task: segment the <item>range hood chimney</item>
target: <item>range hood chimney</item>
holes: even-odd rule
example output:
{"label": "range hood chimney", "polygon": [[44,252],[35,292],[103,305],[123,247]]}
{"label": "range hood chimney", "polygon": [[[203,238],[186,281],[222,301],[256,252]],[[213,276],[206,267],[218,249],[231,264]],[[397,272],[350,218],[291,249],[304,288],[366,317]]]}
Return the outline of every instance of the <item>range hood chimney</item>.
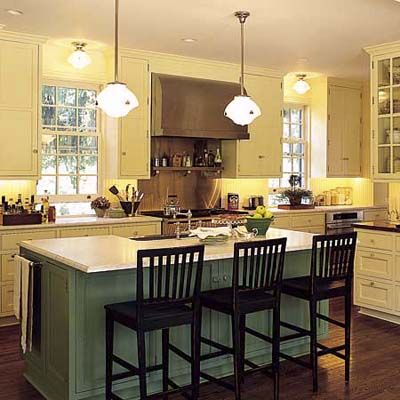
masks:
{"label": "range hood chimney", "polygon": [[240,92],[240,84],[234,83],[167,75],[159,74],[152,74],[152,84],[151,131],[153,136],[182,137],[224,139],[249,139],[248,127],[236,125],[224,115],[225,108],[232,98]]}

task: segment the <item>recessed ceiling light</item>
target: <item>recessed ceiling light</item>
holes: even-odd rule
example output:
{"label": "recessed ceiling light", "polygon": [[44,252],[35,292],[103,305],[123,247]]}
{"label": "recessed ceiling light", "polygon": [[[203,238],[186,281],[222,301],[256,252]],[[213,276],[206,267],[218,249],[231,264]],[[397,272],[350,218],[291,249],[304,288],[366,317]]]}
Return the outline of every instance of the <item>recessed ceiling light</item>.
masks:
{"label": "recessed ceiling light", "polygon": [[192,43],[197,42],[197,39],[193,38],[183,38],[182,41],[186,43]]}
{"label": "recessed ceiling light", "polygon": [[10,14],[14,16],[19,16],[23,15],[23,11],[15,9],[7,9],[6,11]]}
{"label": "recessed ceiling light", "polygon": [[0,30],[4,29],[6,26],[5,24],[0,24]]}

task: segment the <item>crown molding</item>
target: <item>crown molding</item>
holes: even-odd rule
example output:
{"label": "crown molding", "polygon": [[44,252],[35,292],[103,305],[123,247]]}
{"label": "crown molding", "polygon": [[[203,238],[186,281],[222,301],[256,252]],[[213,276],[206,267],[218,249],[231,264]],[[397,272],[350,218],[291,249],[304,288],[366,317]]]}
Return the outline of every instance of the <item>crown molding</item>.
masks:
{"label": "crown molding", "polygon": [[400,41],[393,41],[395,42],[390,42],[377,45],[370,46],[364,47],[364,51],[371,55],[372,56],[376,56],[385,54],[393,52],[398,52],[400,49]]}
{"label": "crown molding", "polygon": [[8,31],[4,30],[0,30],[0,39],[3,40],[8,40],[18,42],[28,43],[41,44],[47,42],[48,38],[49,37],[38,35],[36,35],[18,32]]}

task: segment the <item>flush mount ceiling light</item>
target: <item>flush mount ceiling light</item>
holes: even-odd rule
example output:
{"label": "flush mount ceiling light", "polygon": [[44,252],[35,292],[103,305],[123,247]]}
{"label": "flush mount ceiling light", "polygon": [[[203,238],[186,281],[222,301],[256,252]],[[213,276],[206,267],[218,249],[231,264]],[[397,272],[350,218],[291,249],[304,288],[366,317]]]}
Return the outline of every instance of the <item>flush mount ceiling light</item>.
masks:
{"label": "flush mount ceiling light", "polygon": [[181,40],[186,43],[192,43],[197,42],[197,39],[193,38],[182,38]]}
{"label": "flush mount ceiling light", "polygon": [[232,120],[235,124],[243,126],[252,123],[254,119],[261,115],[261,111],[257,104],[250,97],[245,94],[244,87],[244,25],[247,18],[250,14],[248,11],[238,11],[234,14],[238,19],[241,26],[241,64],[240,95],[234,97],[234,99],[225,107],[225,116]]}
{"label": "flush mount ceiling light", "polygon": [[295,76],[299,79],[296,82],[293,86],[294,91],[299,94],[302,95],[309,91],[311,88],[309,84],[304,80],[306,76],[306,74],[298,74]]}
{"label": "flush mount ceiling light", "polygon": [[23,11],[15,9],[6,9],[6,12],[10,14],[11,15],[15,16],[19,16],[23,15]]}
{"label": "flush mount ceiling light", "polygon": [[118,34],[119,0],[115,0],[115,31],[114,74],[114,81],[108,84],[99,94],[97,98],[97,104],[108,116],[116,118],[125,116],[132,110],[137,107],[138,107],[139,103],[136,97],[128,88],[126,84],[118,81]]}
{"label": "flush mount ceiling light", "polygon": [[91,63],[91,59],[90,57],[85,50],[86,43],[78,42],[72,42],[72,44],[75,48],[74,52],[69,56],[68,61],[73,67],[78,69],[82,69],[89,65]]}

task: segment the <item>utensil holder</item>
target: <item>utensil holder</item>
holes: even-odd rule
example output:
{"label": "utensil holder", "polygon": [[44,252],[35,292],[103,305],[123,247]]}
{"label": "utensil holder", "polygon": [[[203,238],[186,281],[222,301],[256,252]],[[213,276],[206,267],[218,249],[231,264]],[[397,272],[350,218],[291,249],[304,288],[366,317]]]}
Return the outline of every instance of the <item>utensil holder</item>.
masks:
{"label": "utensil holder", "polygon": [[132,202],[130,201],[120,201],[120,204],[126,215],[127,216],[135,216],[137,212],[141,202],[139,201]]}

